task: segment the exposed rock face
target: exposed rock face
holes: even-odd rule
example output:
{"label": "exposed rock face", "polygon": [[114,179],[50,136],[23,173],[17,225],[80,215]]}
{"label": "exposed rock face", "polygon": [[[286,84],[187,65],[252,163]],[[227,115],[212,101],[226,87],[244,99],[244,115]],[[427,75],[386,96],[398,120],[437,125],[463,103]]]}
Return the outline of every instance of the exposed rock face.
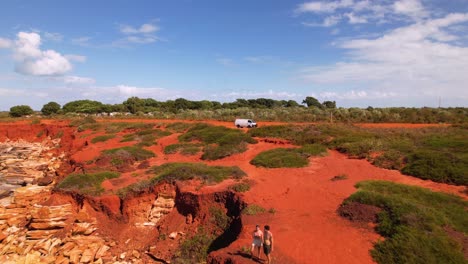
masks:
{"label": "exposed rock face", "polygon": [[96,230],[96,220],[76,214],[73,209],[71,204],[66,204],[51,206],[40,205],[49,199],[57,170],[64,155],[54,156],[46,151],[57,146],[61,140],[49,140],[42,143],[31,143],[22,141],[14,142],[8,141],[0,144],[0,263],[103,263],[112,261],[112,257],[109,251],[110,247],[104,239],[93,234]]}
{"label": "exposed rock face", "polygon": [[60,139],[51,140],[49,139],[41,143],[33,143],[22,141],[7,141],[0,144],[0,198],[9,196],[16,188],[39,182],[44,186],[51,184],[56,176],[56,170],[60,167],[61,161],[64,157],[64,154],[53,157],[52,153],[47,153],[47,151],[58,146]]}
{"label": "exposed rock face", "polygon": [[112,257],[109,251],[110,247],[103,238],[93,235],[96,229],[95,220],[88,217],[76,217],[71,204],[65,204],[53,206],[45,206],[37,204],[50,196],[50,187],[33,186],[16,188],[8,206],[0,206],[0,263],[103,263],[111,261]]}

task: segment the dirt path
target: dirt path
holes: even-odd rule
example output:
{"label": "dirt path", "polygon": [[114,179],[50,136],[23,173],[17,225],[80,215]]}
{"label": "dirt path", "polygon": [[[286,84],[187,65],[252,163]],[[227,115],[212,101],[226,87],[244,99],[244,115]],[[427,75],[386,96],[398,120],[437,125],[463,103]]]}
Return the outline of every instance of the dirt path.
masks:
{"label": "dirt path", "polygon": [[[274,254],[277,263],[373,263],[369,251],[380,238],[371,228],[359,228],[337,215],[336,211],[342,201],[356,191],[354,185],[360,181],[373,179],[390,181],[425,187],[437,191],[441,191],[461,195],[462,187],[453,186],[426,181],[403,175],[397,171],[387,170],[375,167],[365,160],[350,159],[335,151],[329,151],[329,156],[312,159],[310,167],[295,169],[268,169],[256,168],[248,163],[250,159],[258,153],[267,149],[277,147],[272,144],[260,143],[252,147],[247,153],[233,156],[221,161],[211,163],[218,165],[238,165],[257,183],[243,196],[248,203],[257,204],[267,209],[274,208],[275,213],[260,217],[247,217],[240,238],[231,245],[227,251],[233,253],[243,247],[247,247],[251,244],[250,233],[256,224],[262,225],[267,224],[271,225],[277,243]],[[349,179],[338,181],[329,180],[338,174],[346,174]],[[247,264],[250,260],[243,258]]]}

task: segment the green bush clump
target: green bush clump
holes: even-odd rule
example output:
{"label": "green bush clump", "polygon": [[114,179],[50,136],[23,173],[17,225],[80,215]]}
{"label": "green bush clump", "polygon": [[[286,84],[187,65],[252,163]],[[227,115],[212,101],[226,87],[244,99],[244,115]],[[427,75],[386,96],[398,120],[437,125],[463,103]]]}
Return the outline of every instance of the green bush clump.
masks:
{"label": "green bush clump", "polygon": [[116,148],[102,151],[103,154],[108,156],[117,158],[120,157],[127,157],[131,158],[136,161],[142,161],[150,158],[155,157],[155,154],[151,151],[135,146],[128,146],[124,147]]}
{"label": "green bush clump", "polygon": [[91,138],[91,143],[105,142],[105,141],[115,138],[116,135],[114,134],[110,134],[108,135],[103,135],[95,137],[92,140]]}
{"label": "green bush clump", "polygon": [[101,185],[103,181],[107,179],[117,178],[121,175],[116,172],[109,172],[105,171],[107,172],[103,172],[80,174],[71,174],[68,176],[61,182],[57,185],[57,189],[69,191],[76,191],[83,194],[92,195],[100,195],[104,190]]}
{"label": "green bush clump", "polygon": [[209,210],[211,217],[211,221],[214,225],[218,227],[219,231],[223,231],[228,227],[230,223],[230,219],[226,214],[222,208],[215,206],[211,206],[209,209]]}
{"label": "green bush clump", "polygon": [[247,182],[241,182],[243,183],[238,183],[233,185],[229,187],[229,189],[238,192],[245,192],[249,191],[251,187],[249,183]]}
{"label": "green bush clump", "polygon": [[122,140],[120,142],[138,141],[137,146],[143,147],[144,146],[150,146],[154,144],[156,139],[173,134],[169,131],[165,131],[157,129],[147,129],[139,131],[138,131],[134,133],[124,135]]}
{"label": "green bush clump", "polygon": [[425,150],[427,151],[418,151],[412,154],[407,157],[406,164],[402,170],[403,173],[415,176],[424,179],[429,179],[438,182],[442,182],[460,185],[468,185],[468,160],[463,160],[450,153],[444,153]]}
{"label": "green bush clump", "polygon": [[193,155],[201,151],[202,144],[190,143],[178,143],[170,145],[169,145],[164,148],[164,153],[167,154],[174,154],[179,152],[183,155]]}
{"label": "green bush clump", "polygon": [[242,213],[246,215],[255,215],[263,213],[267,212],[266,211],[266,209],[260,206],[255,204],[250,204],[252,205],[249,205],[242,210]]}
{"label": "green bush clump", "polygon": [[448,235],[448,228],[462,234],[468,233],[468,214],[466,210],[468,202],[457,196],[434,192],[423,188],[382,181],[367,181],[356,184],[359,190],[343,202],[346,204],[352,202],[376,206],[384,210],[377,215],[378,225],[376,229],[386,239],[377,243],[371,253],[372,257],[379,263],[466,263],[461,242]]}
{"label": "green bush clump", "polygon": [[167,125],[166,124],[166,129],[167,129],[175,133],[181,133],[186,131],[193,126],[194,126],[192,123],[176,122],[175,123],[171,123]]}
{"label": "green bush clump", "polygon": [[159,166],[154,166],[148,171],[157,175],[151,180],[155,181],[168,180],[168,181],[177,180],[182,180],[201,179],[205,183],[209,184],[214,183],[218,183],[224,180],[229,178],[240,179],[246,175],[239,167],[235,166],[230,167],[218,166],[209,166],[205,164],[201,163],[166,163]]}
{"label": "green bush clump", "polygon": [[211,234],[203,228],[199,228],[197,233],[192,237],[184,241],[181,245],[178,252],[176,253],[172,262],[177,264],[194,263],[205,263],[209,252],[209,248],[211,244],[215,239],[215,236]]}
{"label": "green bush clump", "polygon": [[313,126],[309,125],[305,126],[297,125],[278,125],[276,126],[266,126],[255,129],[248,132],[252,137],[275,138],[279,138],[287,140],[297,145],[312,144],[325,142],[327,140],[328,136],[320,131],[317,126]]}
{"label": "green bush clump", "polygon": [[34,113],[34,112],[30,106],[26,105],[18,105],[10,108],[10,110],[9,115],[12,117],[20,117],[30,115]]}
{"label": "green bush clump", "polygon": [[241,179],[247,174],[238,167],[236,166],[229,167],[219,166],[211,166],[201,163],[166,163],[159,166],[154,166],[147,171],[155,175],[148,180],[144,180],[126,187],[118,190],[118,195],[124,199],[129,193],[137,193],[154,186],[160,182],[165,181],[173,181],[177,180],[182,181],[187,180],[198,179],[202,180],[204,184],[218,183],[228,178]]}
{"label": "green bush clump", "polygon": [[151,129],[154,125],[150,123],[139,123],[119,122],[109,122],[104,125],[103,126],[106,132],[109,133],[117,133],[126,130],[138,130]]}
{"label": "green bush clump", "polygon": [[255,157],[250,163],[253,165],[258,166],[269,168],[294,168],[307,166],[309,163],[308,158],[311,156],[321,155],[321,154],[326,152],[326,148],[324,146],[317,144],[312,144],[310,145],[306,145],[301,148],[278,148],[262,152]]}
{"label": "green bush clump", "polygon": [[213,126],[205,124],[197,124],[188,130],[188,132],[178,137],[181,142],[189,142],[195,140],[200,141],[206,144],[206,146],[203,151],[202,159],[207,160],[214,160],[223,158],[234,154],[241,153],[247,150],[247,144],[252,144],[257,143],[255,139],[239,130],[226,128],[221,126]]}

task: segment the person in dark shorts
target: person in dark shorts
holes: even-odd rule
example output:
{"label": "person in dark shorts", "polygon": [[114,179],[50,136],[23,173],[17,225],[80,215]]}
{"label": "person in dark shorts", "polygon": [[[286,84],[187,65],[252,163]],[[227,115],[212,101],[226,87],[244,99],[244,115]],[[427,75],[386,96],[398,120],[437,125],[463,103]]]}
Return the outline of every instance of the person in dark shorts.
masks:
{"label": "person in dark shorts", "polygon": [[264,227],[263,238],[264,238],[263,245],[263,251],[267,258],[267,262],[265,263],[270,264],[271,262],[271,257],[270,255],[273,250],[273,236],[271,232],[270,231],[270,227],[269,225],[265,225]]}

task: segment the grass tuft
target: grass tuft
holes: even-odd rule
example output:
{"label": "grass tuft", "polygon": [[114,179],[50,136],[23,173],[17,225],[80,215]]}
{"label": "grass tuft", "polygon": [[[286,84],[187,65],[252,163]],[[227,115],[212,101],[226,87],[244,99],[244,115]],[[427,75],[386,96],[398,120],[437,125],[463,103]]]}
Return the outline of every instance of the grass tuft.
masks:
{"label": "grass tuft", "polygon": [[83,194],[92,195],[100,195],[104,190],[101,185],[103,181],[107,179],[117,178],[121,175],[116,172],[96,172],[98,173],[75,174],[71,174],[67,176],[64,180],[57,185],[57,189],[69,191],[75,191]]}
{"label": "grass tuft", "polygon": [[250,162],[252,165],[269,168],[294,168],[307,166],[309,163],[308,157],[313,156],[320,155],[326,153],[326,149],[324,146],[317,144],[309,144],[299,148],[279,148],[266,151],[259,154]]}
{"label": "grass tuft", "polygon": [[103,135],[95,137],[92,140],[91,138],[91,143],[105,142],[105,141],[115,138],[116,135],[114,134],[110,134],[108,135]]}

